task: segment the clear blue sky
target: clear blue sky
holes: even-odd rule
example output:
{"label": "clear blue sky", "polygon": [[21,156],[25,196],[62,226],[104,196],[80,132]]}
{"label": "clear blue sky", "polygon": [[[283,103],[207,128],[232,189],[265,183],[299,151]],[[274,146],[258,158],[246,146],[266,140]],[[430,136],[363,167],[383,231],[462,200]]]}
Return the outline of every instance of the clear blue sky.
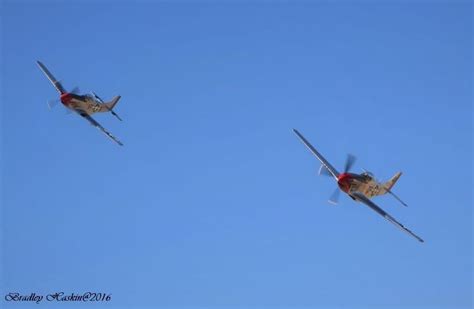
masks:
{"label": "clear blue sky", "polygon": [[[113,294],[113,302],[103,307],[162,308],[227,306],[281,308],[470,308],[472,304],[472,67],[472,5],[467,2],[420,1],[416,4],[393,1],[389,4],[357,3],[350,4],[266,2],[200,3],[143,2],[105,3],[53,1],[2,1],[2,200],[2,306],[27,309],[34,305],[7,304],[3,299],[5,291],[31,293],[102,291]],[[410,205],[406,209],[389,196],[375,198],[375,202],[427,241],[422,245],[366,207],[343,196],[338,207],[326,203],[336,184],[328,178],[316,176],[319,164],[290,130],[296,127],[340,170],[348,151],[358,156],[354,172],[366,168],[385,181],[400,169],[404,174],[393,190]],[[46,101],[58,96],[34,61],[42,60],[68,90],[78,85],[84,92],[92,90],[108,100],[117,93],[123,96],[115,111],[125,120],[121,123],[108,114],[95,115],[98,121],[126,144],[118,147],[80,117],[66,114],[62,105],[49,112]],[[90,308],[91,304],[70,306]]]}

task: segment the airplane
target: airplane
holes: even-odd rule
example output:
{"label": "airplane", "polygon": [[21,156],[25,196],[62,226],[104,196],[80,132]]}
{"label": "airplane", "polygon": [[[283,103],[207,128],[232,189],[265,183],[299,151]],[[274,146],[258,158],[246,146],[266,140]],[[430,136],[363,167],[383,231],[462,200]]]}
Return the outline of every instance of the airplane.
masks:
{"label": "airplane", "polygon": [[122,147],[123,143],[120,141],[97,122],[91,115],[98,112],[111,112],[118,120],[123,121],[115,112],[113,109],[121,97],[122,96],[115,96],[110,102],[104,102],[96,93],[82,95],[76,94],[74,90],[69,92],[65,90],[61,83],[54,77],[44,64],[39,61],[36,61],[39,67],[60,94],[60,100],[65,107],[80,115],[82,117],[89,121],[89,123],[100,130],[108,137]]}
{"label": "airplane", "polygon": [[362,202],[393,224],[416,239],[420,242],[425,241],[400,223],[394,218],[374,203],[371,199],[372,197],[382,195],[389,193],[405,206],[407,206],[399,197],[394,194],[391,190],[401,175],[401,172],[396,173],[391,179],[384,183],[378,182],[370,172],[366,171],[361,174],[350,173],[349,171],[354,163],[356,158],[352,155],[348,155],[345,165],[343,173],[339,173],[305,138],[302,134],[295,129],[293,131],[309,150],[315,155],[322,165],[319,171],[319,175],[325,175],[333,177],[337,183],[339,188],[333,193],[329,200],[332,204],[337,204],[338,197],[341,190],[346,193],[349,197],[358,202]]}

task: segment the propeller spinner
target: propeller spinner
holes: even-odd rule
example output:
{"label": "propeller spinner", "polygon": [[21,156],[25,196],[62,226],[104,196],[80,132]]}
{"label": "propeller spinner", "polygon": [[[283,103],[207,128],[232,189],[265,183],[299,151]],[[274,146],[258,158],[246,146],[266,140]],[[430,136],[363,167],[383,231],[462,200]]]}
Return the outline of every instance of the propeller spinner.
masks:
{"label": "propeller spinner", "polygon": [[[345,164],[344,167],[344,174],[339,175],[342,176],[350,171],[356,160],[355,156],[351,154],[348,154],[346,158]],[[337,187],[333,193],[330,197],[328,201],[329,202],[334,205],[337,205],[339,200],[340,194],[340,187]],[[327,175],[326,174],[330,175],[330,174],[325,167],[320,168],[325,170],[325,173],[320,171],[320,175],[321,174]]]}

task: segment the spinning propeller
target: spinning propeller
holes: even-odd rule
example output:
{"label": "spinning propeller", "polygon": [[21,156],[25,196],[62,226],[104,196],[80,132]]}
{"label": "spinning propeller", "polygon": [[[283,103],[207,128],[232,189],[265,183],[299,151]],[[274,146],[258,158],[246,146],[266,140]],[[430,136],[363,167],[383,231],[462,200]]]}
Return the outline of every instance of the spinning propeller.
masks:
{"label": "spinning propeller", "polygon": [[[56,107],[60,101],[59,97],[58,99],[52,99],[47,101],[48,108],[51,110],[52,109]],[[78,87],[74,87],[69,93],[75,94],[79,94],[80,93],[80,89]]]}
{"label": "spinning propeller", "polygon": [[[345,162],[344,169],[343,173],[348,173],[354,164],[356,160],[355,156],[351,154],[348,154]],[[337,205],[340,195],[340,189],[341,188],[337,187],[330,197],[328,201],[332,204]],[[328,176],[332,176],[330,172],[322,165],[319,172],[320,175]]]}

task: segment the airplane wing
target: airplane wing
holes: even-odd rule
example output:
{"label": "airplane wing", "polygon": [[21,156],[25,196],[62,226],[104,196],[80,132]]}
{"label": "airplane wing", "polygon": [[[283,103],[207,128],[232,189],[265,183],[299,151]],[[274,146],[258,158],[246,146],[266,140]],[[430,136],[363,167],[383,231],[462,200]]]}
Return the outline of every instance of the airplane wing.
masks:
{"label": "airplane wing", "polygon": [[304,137],[295,129],[293,129],[294,132],[307,147],[318,159],[321,163],[337,181],[338,180],[339,172],[321,155]]}
{"label": "airplane wing", "polygon": [[37,63],[40,68],[53,85],[60,94],[62,94],[66,93],[66,91],[59,81],[56,80],[56,79],[46,67],[46,66],[39,61],[37,61]]}
{"label": "airplane wing", "polygon": [[89,115],[85,113],[79,113],[82,117],[88,120],[92,125],[96,127],[100,130],[108,137],[121,146],[123,146],[123,143],[121,142],[114,136],[104,128],[94,119]]}
{"label": "airplane wing", "polygon": [[422,239],[407,228],[405,227],[394,218],[378,206],[368,198],[366,196],[359,192],[354,192],[350,194],[359,201],[365,204],[382,216],[389,221],[395,225],[399,228],[415,238],[420,242],[424,242],[424,240]]}

